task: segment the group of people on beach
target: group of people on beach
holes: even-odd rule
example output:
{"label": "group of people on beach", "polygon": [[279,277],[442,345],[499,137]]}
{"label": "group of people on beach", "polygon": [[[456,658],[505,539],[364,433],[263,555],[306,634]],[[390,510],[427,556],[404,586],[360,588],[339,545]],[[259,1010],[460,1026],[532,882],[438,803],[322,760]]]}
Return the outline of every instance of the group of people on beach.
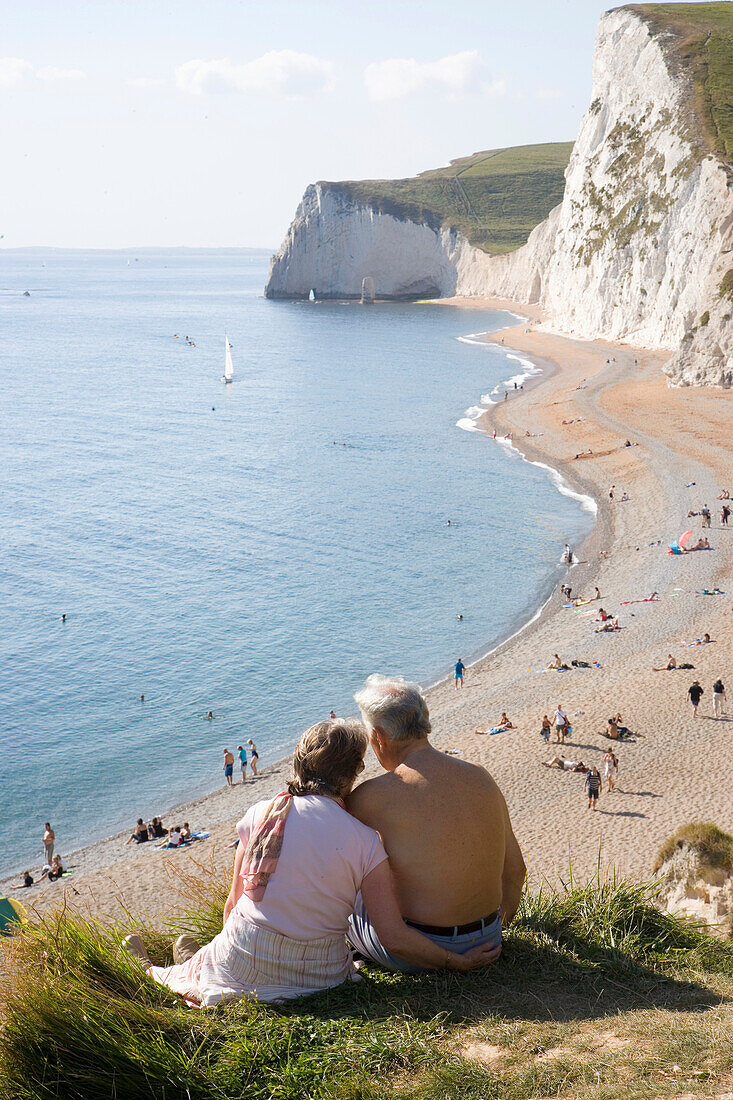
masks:
{"label": "group of people on beach", "polygon": [[[247,749],[241,745],[237,745],[237,754],[242,777],[242,783],[246,783],[247,779],[248,755],[249,750],[249,762],[253,779],[257,777],[259,756],[257,748],[253,740],[248,738]],[[223,751],[224,757],[224,763],[223,767],[226,785],[231,788],[234,783],[233,775],[235,762],[234,755],[226,747]]]}
{"label": "group of people on beach", "polygon": [[61,856],[55,852],[56,834],[49,821],[45,822],[42,840],[44,852],[44,862],[39,876],[36,881],[29,869],[23,871],[22,882],[18,884],[18,888],[29,888],[38,883],[47,880],[53,882],[61,878],[66,872]]}
{"label": "group of people on beach", "polygon": [[[139,935],[127,937],[126,945],[155,980],[179,993],[192,1006],[208,1006],[244,996],[273,1002],[336,986],[355,973],[352,954],[386,970],[416,973],[429,968],[465,971],[490,965],[501,953],[502,931],[516,915],[525,877],[525,866],[501,791],[483,767],[455,759],[430,745],[430,713],[422,689],[401,679],[371,676],[356,697],[362,720],[331,717],[314,725],[302,735],[293,756],[293,777],[281,795],[254,804],[237,825],[238,843],[222,931],[207,945],[182,936],[175,942],[173,966],[152,966]],[[355,787],[369,744],[383,769],[382,774]]]}

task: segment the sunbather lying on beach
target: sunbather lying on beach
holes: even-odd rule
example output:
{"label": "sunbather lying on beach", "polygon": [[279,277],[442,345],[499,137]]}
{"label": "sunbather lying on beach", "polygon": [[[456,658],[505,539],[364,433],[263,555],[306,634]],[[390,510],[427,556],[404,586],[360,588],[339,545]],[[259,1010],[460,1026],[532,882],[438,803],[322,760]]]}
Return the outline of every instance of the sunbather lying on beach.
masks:
{"label": "sunbather lying on beach", "polygon": [[580,772],[585,772],[589,771],[582,761],[576,761],[568,760],[556,754],[551,760],[541,762],[544,767],[551,767],[555,766],[565,771]]}
{"label": "sunbather lying on beach", "polygon": [[610,617],[601,626],[596,628],[595,632],[609,632],[616,631],[621,629],[617,617]]}
{"label": "sunbather lying on beach", "polygon": [[515,728],[512,722],[507,718],[506,712],[502,712],[501,718],[499,724],[503,726],[507,729],[513,729]]}

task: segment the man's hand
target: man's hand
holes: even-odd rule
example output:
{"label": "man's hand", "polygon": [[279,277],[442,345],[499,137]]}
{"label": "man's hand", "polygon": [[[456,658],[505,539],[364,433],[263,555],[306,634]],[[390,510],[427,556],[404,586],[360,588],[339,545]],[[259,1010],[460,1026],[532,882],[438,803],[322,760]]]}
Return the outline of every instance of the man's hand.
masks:
{"label": "man's hand", "polygon": [[478,946],[463,954],[459,954],[449,951],[446,965],[447,969],[463,972],[488,966],[498,959],[502,950],[501,944],[494,946],[487,944]]}

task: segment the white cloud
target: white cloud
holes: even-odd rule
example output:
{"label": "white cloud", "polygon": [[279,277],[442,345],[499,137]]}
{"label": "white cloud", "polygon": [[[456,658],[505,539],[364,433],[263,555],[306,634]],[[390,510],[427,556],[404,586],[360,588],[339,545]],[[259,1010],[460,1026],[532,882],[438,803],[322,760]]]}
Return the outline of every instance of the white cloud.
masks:
{"label": "white cloud", "polygon": [[247,63],[235,65],[227,58],[216,60],[191,60],[175,69],[175,81],[180,90],[197,95],[222,91],[237,91],[253,95],[294,100],[318,93],[332,91],[335,85],[335,71],[332,62],[308,54],[286,49],[278,51],[271,51]]}
{"label": "white cloud", "polygon": [[63,80],[76,80],[85,78],[85,73],[77,69],[64,70],[53,66],[49,66],[36,70],[35,75],[40,80],[49,82]]}
{"label": "white cloud", "polygon": [[6,57],[8,58],[0,58],[0,85],[7,86],[11,86],[17,84],[34,75],[34,68],[29,62],[22,59]]}
{"label": "white cloud", "polygon": [[488,81],[485,63],[475,49],[450,55],[432,62],[419,62],[413,58],[395,58],[369,64],[364,71],[364,80],[369,98],[375,101],[386,101],[399,98],[431,88],[438,89],[455,98],[472,93],[488,95],[503,95],[506,90],[505,80]]}
{"label": "white cloud", "polygon": [[29,61],[18,58],[0,58],[0,86],[13,86],[29,80],[39,80],[45,82],[51,82],[74,79],[83,79],[86,75],[79,69],[70,70],[62,69],[52,66],[37,68]]}
{"label": "white cloud", "polygon": [[563,92],[559,90],[546,88],[540,88],[537,93],[537,97],[538,99],[547,101],[562,98]]}

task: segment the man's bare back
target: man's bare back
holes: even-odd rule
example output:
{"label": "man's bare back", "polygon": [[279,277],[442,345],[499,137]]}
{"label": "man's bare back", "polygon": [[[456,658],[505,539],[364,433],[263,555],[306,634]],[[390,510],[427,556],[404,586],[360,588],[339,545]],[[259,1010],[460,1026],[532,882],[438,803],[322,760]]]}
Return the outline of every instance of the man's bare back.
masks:
{"label": "man's bare back", "polygon": [[490,775],[481,767],[449,757],[421,739],[395,769],[359,785],[349,797],[347,807],[352,814],[381,833],[394,875],[403,917],[425,924],[444,926],[468,924],[494,912],[501,905],[504,925],[514,917],[524,879],[525,865],[511,826],[503,795]]}

